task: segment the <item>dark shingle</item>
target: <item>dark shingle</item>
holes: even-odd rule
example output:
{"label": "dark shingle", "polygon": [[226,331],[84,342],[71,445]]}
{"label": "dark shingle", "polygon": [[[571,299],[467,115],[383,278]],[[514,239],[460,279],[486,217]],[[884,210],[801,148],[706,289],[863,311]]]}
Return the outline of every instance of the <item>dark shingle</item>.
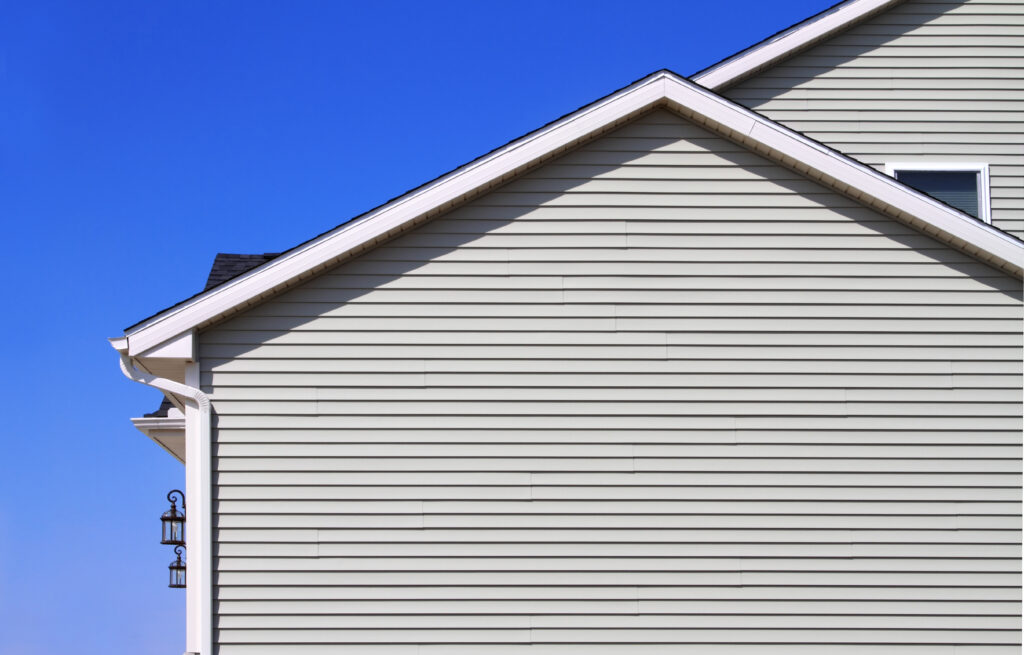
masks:
{"label": "dark shingle", "polygon": [[281,253],[245,254],[218,253],[216,256],[203,291],[209,290],[277,257]]}
{"label": "dark shingle", "polygon": [[173,405],[166,397],[164,397],[158,409],[153,412],[144,415],[145,418],[158,418],[167,417],[169,412]]}
{"label": "dark shingle", "polygon": [[[241,254],[218,253],[215,258],[203,291],[209,290],[277,257],[281,253]],[[165,396],[158,409],[153,412],[145,414],[144,417],[149,418],[167,417],[169,410],[173,405]]]}

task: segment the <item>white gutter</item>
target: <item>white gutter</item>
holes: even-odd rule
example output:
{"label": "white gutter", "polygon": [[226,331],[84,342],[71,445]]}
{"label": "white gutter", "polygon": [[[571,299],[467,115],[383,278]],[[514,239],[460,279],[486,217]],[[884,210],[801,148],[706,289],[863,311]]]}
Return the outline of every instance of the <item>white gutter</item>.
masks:
{"label": "white gutter", "polygon": [[[121,369],[125,376],[134,381],[177,396],[186,402],[186,498],[197,519],[188,518],[186,540],[188,566],[186,595],[187,599],[186,655],[212,654],[212,489],[210,476],[211,404],[209,397],[197,387],[138,371],[128,353],[119,351]],[[198,366],[193,363],[187,365],[186,380],[198,385]]]}

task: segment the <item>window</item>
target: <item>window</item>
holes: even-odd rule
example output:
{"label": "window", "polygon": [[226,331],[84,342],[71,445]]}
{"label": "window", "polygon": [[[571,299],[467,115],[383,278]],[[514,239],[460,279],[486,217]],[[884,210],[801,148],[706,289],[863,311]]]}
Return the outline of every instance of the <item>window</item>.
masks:
{"label": "window", "polygon": [[985,222],[990,224],[989,173],[987,164],[948,163],[888,163],[886,167],[886,173],[907,185]]}

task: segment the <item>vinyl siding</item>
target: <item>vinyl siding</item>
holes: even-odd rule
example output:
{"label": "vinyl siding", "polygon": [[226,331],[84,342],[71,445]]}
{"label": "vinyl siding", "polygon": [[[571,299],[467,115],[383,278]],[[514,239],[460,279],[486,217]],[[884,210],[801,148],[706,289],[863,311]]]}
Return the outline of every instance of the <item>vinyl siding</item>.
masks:
{"label": "vinyl siding", "polygon": [[910,0],[723,92],[728,97],[882,171],[886,162],[989,162],[993,225],[1024,238],[1024,3],[987,0]]}
{"label": "vinyl siding", "polygon": [[1020,606],[1021,302],[1019,282],[662,111],[648,116],[200,335],[202,380],[215,408],[216,637],[222,654],[291,653],[678,653],[815,653],[949,654],[1017,652]]}

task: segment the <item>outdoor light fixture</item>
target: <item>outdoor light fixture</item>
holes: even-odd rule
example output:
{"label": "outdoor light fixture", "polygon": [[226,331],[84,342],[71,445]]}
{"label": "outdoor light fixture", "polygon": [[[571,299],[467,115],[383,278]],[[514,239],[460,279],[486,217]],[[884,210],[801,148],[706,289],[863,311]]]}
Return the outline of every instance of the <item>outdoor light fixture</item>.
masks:
{"label": "outdoor light fixture", "polygon": [[180,546],[185,546],[185,536],[184,531],[186,518],[184,513],[177,510],[174,494],[178,494],[181,498],[182,510],[185,510],[185,498],[183,492],[176,489],[171,491],[167,494],[167,498],[171,503],[170,509],[161,516],[162,530],[161,544]]}
{"label": "outdoor light fixture", "polygon": [[[166,495],[171,504],[170,509],[161,515],[161,544],[174,545],[174,551],[177,559],[169,564],[169,588],[186,588],[186,564],[181,557],[182,549],[185,545],[185,497],[182,491],[174,489]],[[181,498],[182,511],[179,512],[176,504],[175,493]]]}
{"label": "outdoor light fixture", "polygon": [[186,588],[186,565],[181,558],[181,546],[175,546],[174,551],[176,555],[176,560],[169,565],[169,582],[168,586],[171,588]]}

